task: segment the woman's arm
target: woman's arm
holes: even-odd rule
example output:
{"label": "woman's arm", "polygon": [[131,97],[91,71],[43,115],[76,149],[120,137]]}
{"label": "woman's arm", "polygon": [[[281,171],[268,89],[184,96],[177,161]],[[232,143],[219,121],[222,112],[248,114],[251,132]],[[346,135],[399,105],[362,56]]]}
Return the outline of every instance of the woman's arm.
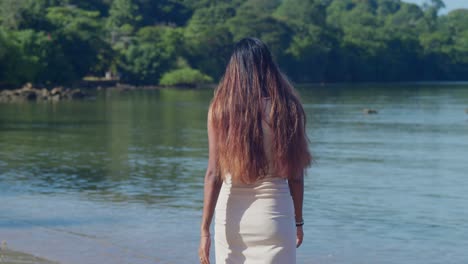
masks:
{"label": "woman's arm", "polygon": [[201,236],[210,236],[210,227],[216,204],[222,183],[217,177],[214,170],[210,169],[210,165],[207,170],[205,175],[204,186],[204,200],[203,213],[201,225]]}
{"label": "woman's arm", "polygon": [[302,210],[303,205],[304,185],[303,176],[302,176],[298,179],[293,179],[288,181],[289,186],[294,205],[295,217],[296,222],[300,222],[303,221]]}
{"label": "woman's arm", "polygon": [[199,250],[200,263],[209,263],[209,252],[211,243],[210,234],[210,227],[221,186],[222,186],[222,182],[217,174],[216,161],[217,158],[215,134],[211,122],[211,112],[208,115],[208,125],[207,123],[208,131],[209,155],[208,167],[206,171],[204,182],[204,202],[202,219],[201,224],[201,236]]}
{"label": "woman's arm", "polygon": [[201,235],[209,235],[209,231],[211,223],[222,182],[216,174],[217,173],[216,162],[217,157],[216,148],[217,150],[215,136],[211,122],[210,114],[209,112],[208,123],[207,125],[208,129],[209,156],[208,167],[206,171],[204,182],[204,203],[202,220],[201,227]]}
{"label": "woman's arm", "polygon": [[[304,187],[303,174],[297,179],[293,179],[288,181],[290,192],[293,200],[295,215],[295,219],[296,223],[304,222],[303,221],[303,213],[302,211],[303,203]],[[298,247],[302,244],[303,238],[303,231],[302,224],[301,226],[297,226],[297,247]]]}

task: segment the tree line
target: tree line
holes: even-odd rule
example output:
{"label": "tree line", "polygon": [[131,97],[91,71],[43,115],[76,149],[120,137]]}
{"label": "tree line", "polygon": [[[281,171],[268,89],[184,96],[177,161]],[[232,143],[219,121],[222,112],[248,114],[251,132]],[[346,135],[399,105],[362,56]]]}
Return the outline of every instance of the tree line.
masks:
{"label": "tree line", "polygon": [[443,0],[429,0],[420,6],[398,0],[154,0],[0,0],[0,85],[18,85],[27,82],[42,84],[68,84],[89,76],[103,76],[105,72],[119,73],[122,81],[139,85],[166,83],[210,81],[218,80],[221,76],[235,42],[246,36],[258,37],[268,44],[283,71],[295,82],[367,82],[461,80],[468,80],[468,9],[459,9],[440,16],[440,10],[444,8]]}

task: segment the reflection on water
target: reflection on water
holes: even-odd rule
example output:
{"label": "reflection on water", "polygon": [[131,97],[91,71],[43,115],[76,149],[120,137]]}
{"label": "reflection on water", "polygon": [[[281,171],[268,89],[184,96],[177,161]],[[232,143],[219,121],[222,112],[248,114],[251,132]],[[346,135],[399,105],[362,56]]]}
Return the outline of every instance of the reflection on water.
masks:
{"label": "reflection on water", "polygon": [[[206,90],[167,90],[119,92],[101,91],[94,101],[18,104],[0,104],[0,239],[7,239],[17,248],[72,263],[195,263],[204,171],[207,161],[206,114],[213,91]],[[403,85],[299,87],[308,117],[307,129],[316,163],[308,172],[305,201],[306,242],[298,252],[299,263],[461,263],[468,258],[468,241],[462,236],[468,232],[468,195],[464,188],[468,182],[466,171],[468,167],[468,116],[463,112],[468,105],[468,86]],[[378,109],[379,115],[363,115],[362,108]],[[54,245],[41,243],[44,239],[56,241]],[[77,254],[77,248],[88,255]]]}
{"label": "reflection on water", "polygon": [[[110,91],[95,102],[66,102],[58,104],[18,104],[2,105],[0,142],[1,146],[1,168],[3,181],[24,182],[24,186],[15,191],[30,193],[82,191],[90,192],[95,198],[97,193],[102,194],[101,199],[146,201],[154,204],[171,197],[196,196],[198,180],[203,171],[206,157],[206,142],[205,121],[210,92],[167,90],[121,94]],[[180,203],[174,198],[175,205]],[[14,186],[6,185],[8,189]]]}

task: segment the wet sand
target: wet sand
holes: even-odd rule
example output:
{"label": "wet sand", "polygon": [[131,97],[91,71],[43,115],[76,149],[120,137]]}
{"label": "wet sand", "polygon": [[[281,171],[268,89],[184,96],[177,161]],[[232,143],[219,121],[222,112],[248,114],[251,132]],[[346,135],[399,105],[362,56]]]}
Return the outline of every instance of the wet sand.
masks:
{"label": "wet sand", "polygon": [[1,248],[0,251],[0,263],[3,264],[58,264],[58,262],[55,262],[51,261],[31,255],[26,253],[15,251],[14,250]]}

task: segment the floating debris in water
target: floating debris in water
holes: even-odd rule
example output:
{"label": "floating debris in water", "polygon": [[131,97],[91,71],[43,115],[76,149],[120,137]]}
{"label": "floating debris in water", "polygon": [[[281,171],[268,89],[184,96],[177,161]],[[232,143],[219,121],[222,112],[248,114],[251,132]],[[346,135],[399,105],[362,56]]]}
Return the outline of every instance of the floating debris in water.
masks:
{"label": "floating debris in water", "polygon": [[378,111],[374,109],[370,109],[366,108],[362,110],[364,114],[378,114]]}

